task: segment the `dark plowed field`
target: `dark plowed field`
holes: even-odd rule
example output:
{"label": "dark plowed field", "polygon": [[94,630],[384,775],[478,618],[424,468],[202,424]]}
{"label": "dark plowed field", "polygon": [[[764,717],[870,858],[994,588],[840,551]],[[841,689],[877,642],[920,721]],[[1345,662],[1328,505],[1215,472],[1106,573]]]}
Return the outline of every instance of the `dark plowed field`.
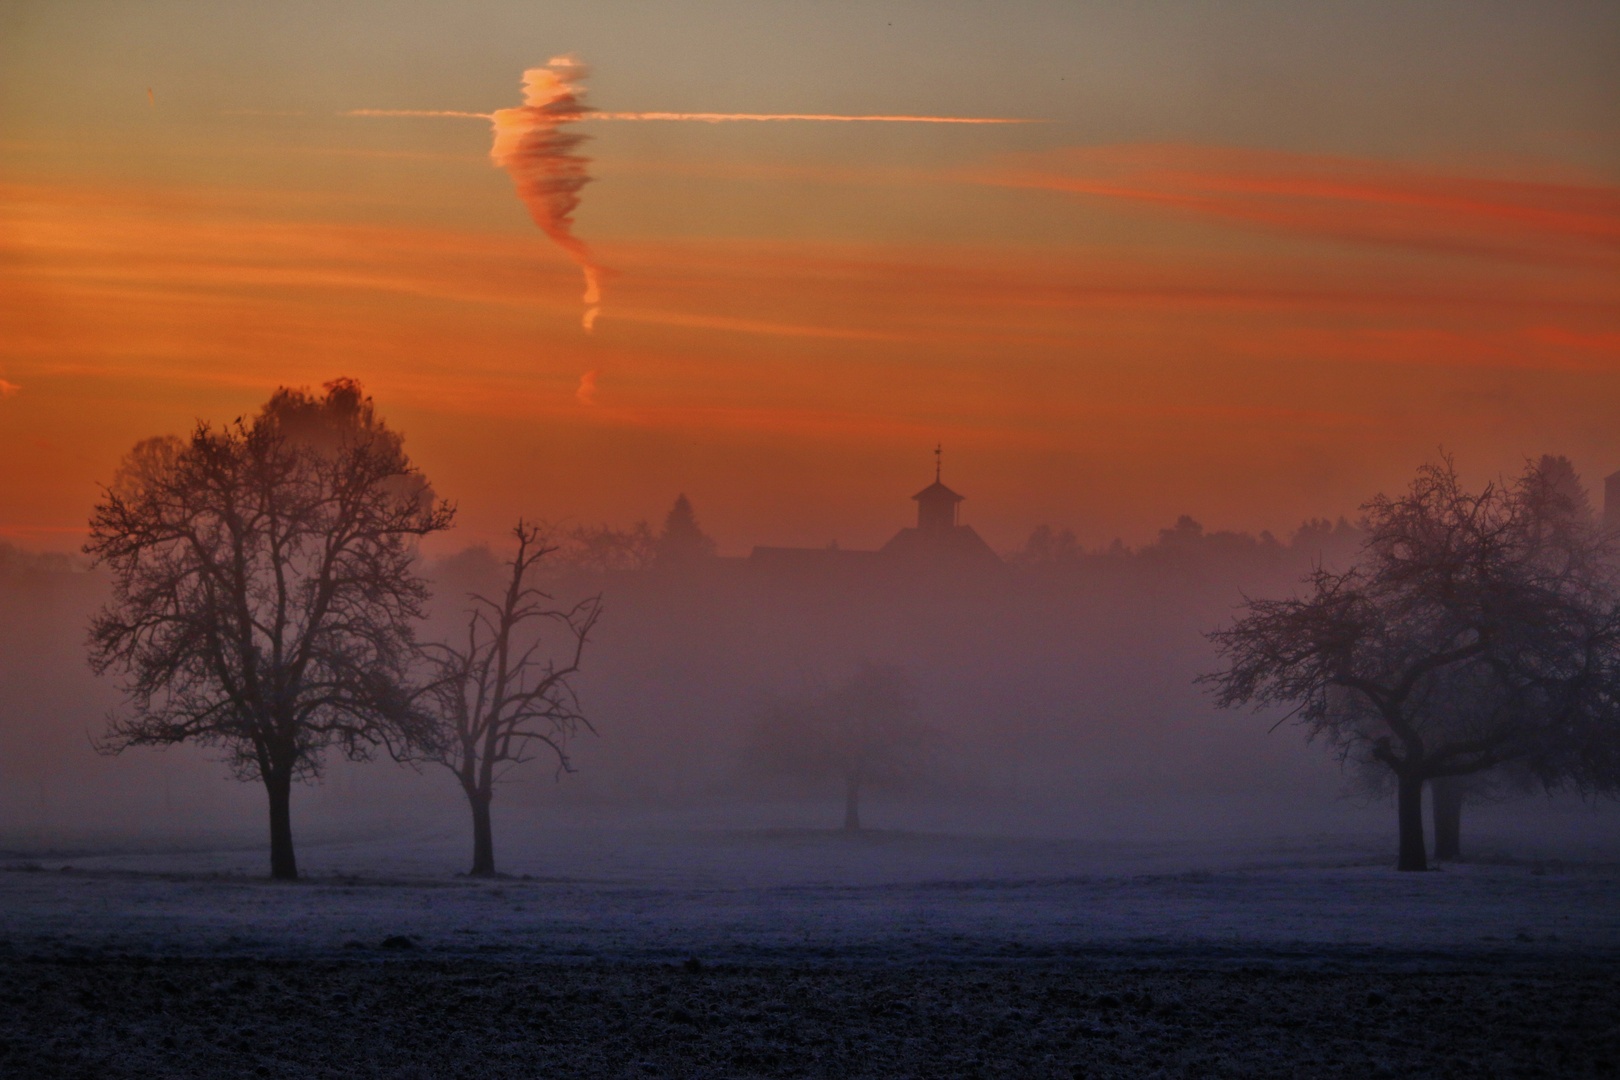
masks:
{"label": "dark plowed field", "polygon": [[1620,1077],[1620,975],[1605,967],[1452,965],[1444,970],[1398,966],[1335,971],[1227,967],[1202,970],[1043,963],[803,965],[520,963],[373,952],[335,960],[16,957],[0,961],[0,1075],[11,1077],[497,1078],[946,1077]]}

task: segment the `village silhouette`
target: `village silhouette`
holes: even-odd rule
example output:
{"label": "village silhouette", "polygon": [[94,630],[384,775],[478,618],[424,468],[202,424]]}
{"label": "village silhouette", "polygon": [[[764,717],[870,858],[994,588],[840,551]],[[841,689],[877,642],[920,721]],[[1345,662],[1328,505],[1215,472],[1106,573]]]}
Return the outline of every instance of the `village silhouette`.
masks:
{"label": "village silhouette", "polygon": [[916,525],[902,528],[876,552],[835,547],[813,548],[754,546],[748,562],[771,574],[871,574],[928,568],[968,573],[992,571],[1004,562],[970,525],[959,521],[960,505],[966,498],[942,483],[942,447],[936,447],[934,481],[911,497],[916,503]]}

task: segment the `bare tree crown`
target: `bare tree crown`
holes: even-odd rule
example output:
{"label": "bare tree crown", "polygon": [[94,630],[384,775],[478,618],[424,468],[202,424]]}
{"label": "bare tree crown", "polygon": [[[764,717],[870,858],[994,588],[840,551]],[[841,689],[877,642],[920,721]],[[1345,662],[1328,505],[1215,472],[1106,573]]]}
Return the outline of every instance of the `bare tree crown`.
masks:
{"label": "bare tree crown", "polygon": [[1598,529],[1568,462],[1550,457],[1529,464],[1518,481],[1466,491],[1449,459],[1421,469],[1405,496],[1376,498],[1365,507],[1366,542],[1359,562],[1344,573],[1318,568],[1306,579],[1304,597],[1253,601],[1231,626],[1211,634],[1227,664],[1208,677],[1220,706],[1286,706],[1312,737],[1325,738],[1342,756],[1381,762],[1399,774],[1430,778],[1471,774],[1513,760],[1529,763],[1546,784],[1573,783],[1584,788],[1612,786],[1620,660],[1620,590],[1616,589],[1614,539]]}
{"label": "bare tree crown", "polygon": [[[465,632],[459,644],[433,643],[424,647],[433,668],[427,691],[440,735],[427,757],[452,769],[473,789],[487,790],[503,768],[529,761],[535,748],[548,747],[563,772],[570,769],[566,743],[577,731],[590,729],[573,684],[589,637],[602,612],[599,595],[560,607],[532,581],[538,564],[558,550],[542,526],[519,521],[512,533],[516,543],[502,592],[493,596],[472,594]],[[558,632],[547,636],[546,625]]]}
{"label": "bare tree crown", "polygon": [[799,692],[770,700],[756,718],[747,754],[754,764],[769,773],[809,778],[854,776],[872,784],[902,783],[917,767],[933,732],[920,718],[917,696],[904,670],[894,665],[866,662],[842,683],[831,687],[814,680]]}
{"label": "bare tree crown", "polygon": [[91,624],[92,667],[123,672],[130,709],[112,719],[103,746],[109,750],[193,740],[222,747],[241,778],[318,774],[321,748],[335,744],[357,758],[378,742],[405,743],[414,738],[403,682],[427,587],[414,570],[416,540],[450,525],[453,510],[440,502],[355,382],[338,379],[320,395],[281,389],[257,415],[217,428],[200,422],[188,441],[162,437],[137,444],[94,509],[87,552],[113,573],[113,599]]}

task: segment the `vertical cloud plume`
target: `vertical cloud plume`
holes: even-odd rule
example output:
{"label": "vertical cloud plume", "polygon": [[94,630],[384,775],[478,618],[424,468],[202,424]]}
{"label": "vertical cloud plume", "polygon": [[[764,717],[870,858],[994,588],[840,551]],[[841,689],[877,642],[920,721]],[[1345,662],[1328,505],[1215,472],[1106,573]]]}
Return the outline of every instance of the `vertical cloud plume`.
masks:
{"label": "vertical cloud plume", "polygon": [[576,399],[583,405],[591,406],[596,404],[595,398],[597,391],[598,371],[590,370],[582,374],[576,393]]}
{"label": "vertical cloud plume", "polygon": [[599,312],[601,270],[586,245],[573,234],[573,214],[579,204],[581,190],[591,179],[587,171],[589,159],[575,152],[586,137],[563,129],[590,111],[581,101],[584,88],[575,86],[587,76],[587,68],[570,55],[551,59],[546,66],[524,72],[525,102],[521,107],[494,111],[491,117],[495,134],[490,156],[495,164],[507,171],[536,224],[578,264],[585,278],[583,328],[590,331]]}

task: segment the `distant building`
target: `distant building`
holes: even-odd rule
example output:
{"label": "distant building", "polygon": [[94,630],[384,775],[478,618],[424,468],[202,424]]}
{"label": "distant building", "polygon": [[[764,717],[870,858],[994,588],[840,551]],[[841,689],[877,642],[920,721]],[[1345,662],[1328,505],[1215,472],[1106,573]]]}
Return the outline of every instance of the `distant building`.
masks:
{"label": "distant building", "polygon": [[917,526],[902,529],[880,550],[879,554],[905,561],[991,566],[1000,566],[1001,560],[973,528],[958,521],[958,506],[965,498],[943,484],[936,467],[936,481],[912,497],[917,503]]}
{"label": "distant building", "polygon": [[1000,568],[1003,562],[971,526],[959,523],[959,505],[965,498],[941,482],[940,450],[936,448],[936,474],[934,482],[912,497],[917,502],[917,525],[903,528],[878,551],[848,550],[832,546],[824,548],[754,547],[749,562],[764,568],[790,572],[852,570],[880,573],[914,567],[965,570]]}

